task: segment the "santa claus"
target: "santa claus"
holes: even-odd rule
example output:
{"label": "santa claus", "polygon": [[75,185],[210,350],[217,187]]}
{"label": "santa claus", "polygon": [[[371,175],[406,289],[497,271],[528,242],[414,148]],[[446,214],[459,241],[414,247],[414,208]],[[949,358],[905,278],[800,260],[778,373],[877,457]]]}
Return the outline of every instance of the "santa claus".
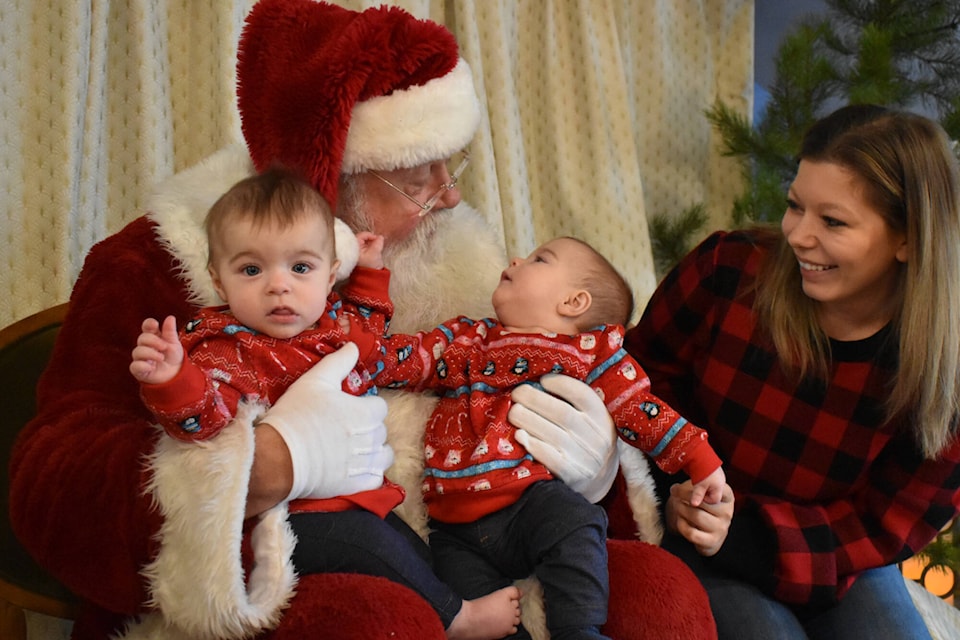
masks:
{"label": "santa claus", "polygon": [[[411,590],[382,578],[352,574],[297,575],[290,559],[296,541],[287,522],[286,499],[348,493],[379,485],[385,474],[406,487],[408,498],[398,511],[417,531],[425,532],[425,512],[419,496],[423,426],[435,401],[417,394],[388,393],[387,443],[380,423],[358,424],[376,398],[356,398],[340,393],[338,384],[295,383],[274,406],[244,405],[231,426],[204,443],[177,442],[153,424],[127,366],[143,318],[175,315],[181,325],[201,306],[219,303],[206,269],[207,249],[202,223],[210,204],[239,179],[277,163],[301,169],[351,226],[383,234],[396,311],[392,329],[408,332],[427,328],[455,314],[490,315],[488,296],[504,263],[502,246],[478,213],[462,202],[448,159],[467,147],[482,118],[470,71],[448,29],[391,7],[356,12],[310,0],[261,0],[248,17],[239,47],[238,94],[245,145],[230,146],[158,186],[144,215],[92,249],[74,289],[69,312],[39,390],[37,417],[22,434],[12,456],[11,520],[26,549],[88,605],[74,629],[74,638],[139,637],[186,638],[444,638],[444,630],[435,612]],[[682,562],[636,536],[656,543],[659,533],[656,506],[642,465],[618,483],[609,507],[615,531],[631,540],[610,540],[611,603],[605,632],[615,638],[714,638],[715,633],[705,592]],[[595,501],[605,494],[617,465],[609,419],[586,387],[559,379],[553,388],[578,408],[542,412],[584,439],[570,449],[528,437],[531,451],[563,479]],[[524,583],[524,623],[535,637],[543,637],[535,583]]]}

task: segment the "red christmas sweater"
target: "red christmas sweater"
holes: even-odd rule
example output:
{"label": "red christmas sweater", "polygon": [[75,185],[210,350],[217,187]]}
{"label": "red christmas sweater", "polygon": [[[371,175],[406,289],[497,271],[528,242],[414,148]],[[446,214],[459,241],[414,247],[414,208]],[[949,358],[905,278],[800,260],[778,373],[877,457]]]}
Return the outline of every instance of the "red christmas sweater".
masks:
{"label": "red christmas sweater", "polygon": [[[357,366],[344,380],[342,387],[345,392],[356,395],[376,392],[366,365],[379,361],[378,340],[393,309],[388,296],[389,273],[385,270],[357,268],[342,289],[342,295],[331,293],[325,312],[313,327],[289,339],[278,339],[255,331],[238,323],[226,306],[205,308],[181,330],[180,337],[187,356],[177,376],[164,384],[141,384],[141,397],[170,437],[185,441],[198,441],[213,437],[231,422],[241,401],[273,404],[292,383],[321,359],[351,341],[359,345],[360,355]],[[386,481],[383,488],[346,497],[318,500],[295,500],[290,503],[290,512],[317,511],[337,511],[358,506],[383,516],[403,501],[403,490],[397,485]],[[349,333],[341,327],[341,318],[349,321]]]}
{"label": "red christmas sweater", "polygon": [[684,468],[696,481],[708,475],[721,465],[702,432],[649,392],[649,380],[643,370],[622,347],[624,327],[608,325],[574,336],[511,333],[495,320],[458,317],[426,333],[387,336],[384,341],[384,368],[373,376],[378,386],[442,391],[441,399],[430,417],[425,436],[425,459],[424,498],[432,518],[451,523],[469,522],[512,504],[530,484],[553,476],[515,440],[515,429],[507,422],[511,390],[521,383],[535,384],[546,373],[561,373],[587,382],[603,399],[623,440],[651,455],[660,467],[670,474]]}

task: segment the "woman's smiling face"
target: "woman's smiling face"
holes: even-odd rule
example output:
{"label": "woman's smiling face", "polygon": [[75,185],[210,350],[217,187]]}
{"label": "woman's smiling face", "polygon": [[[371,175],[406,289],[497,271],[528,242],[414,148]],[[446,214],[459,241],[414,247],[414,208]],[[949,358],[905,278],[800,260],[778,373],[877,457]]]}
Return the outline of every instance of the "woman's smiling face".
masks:
{"label": "woman's smiling face", "polygon": [[781,224],[782,230],[797,258],[805,294],[820,304],[819,311],[822,317],[873,319],[869,324],[882,326],[890,320],[890,301],[897,298],[898,272],[907,257],[905,234],[893,230],[883,216],[867,199],[864,184],[854,173],[835,163],[802,160],[788,195],[788,205]]}

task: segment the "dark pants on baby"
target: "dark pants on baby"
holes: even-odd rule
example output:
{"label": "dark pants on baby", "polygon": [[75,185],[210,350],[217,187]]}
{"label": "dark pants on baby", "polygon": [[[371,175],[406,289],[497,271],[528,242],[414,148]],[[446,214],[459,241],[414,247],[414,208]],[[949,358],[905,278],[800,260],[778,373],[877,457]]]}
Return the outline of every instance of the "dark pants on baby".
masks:
{"label": "dark pants on baby", "polygon": [[423,540],[395,514],[390,513],[385,520],[363,509],[331,513],[309,513],[291,514],[289,521],[298,540],[292,558],[298,574],[325,573],[356,573],[384,577],[412,589],[422,596],[438,614],[446,629],[462,607],[462,598],[438,578],[432,569],[430,552]]}
{"label": "dark pants on baby", "polygon": [[[607,516],[602,508],[591,504],[560,481],[543,481],[531,485],[513,505],[467,524],[451,524],[431,521],[430,545],[437,575],[466,599],[473,599],[510,585],[513,580],[535,574],[543,587],[547,622],[553,640],[580,638],[603,638],[598,629],[606,620],[609,593],[606,542]],[[510,638],[530,638],[528,632],[522,628]]]}

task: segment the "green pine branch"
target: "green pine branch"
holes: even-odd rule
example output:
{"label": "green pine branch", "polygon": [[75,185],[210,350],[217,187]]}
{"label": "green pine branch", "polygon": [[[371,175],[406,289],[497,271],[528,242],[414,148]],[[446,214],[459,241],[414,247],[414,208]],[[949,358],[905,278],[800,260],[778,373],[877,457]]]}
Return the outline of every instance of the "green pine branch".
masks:
{"label": "green pine branch", "polygon": [[658,280],[691,249],[692,238],[705,226],[707,219],[706,211],[702,204],[698,204],[685,209],[679,216],[655,215],[650,218],[648,223],[649,227],[655,268]]}
{"label": "green pine branch", "polygon": [[960,39],[956,38],[960,17],[960,0],[828,0],[827,14],[807,19],[785,38],[775,57],[776,76],[770,91],[770,100],[762,121],[751,125],[745,116],[718,102],[705,113],[722,138],[722,152],[741,161],[744,191],[736,200],[730,216],[737,227],[753,221],[773,221],[781,216],[785,191],[796,169],[795,158],[804,132],[814,121],[843,104],[867,102],[902,108],[925,108],[935,114],[951,136],[960,136]]}
{"label": "green pine branch", "polygon": [[[796,170],[796,155],[804,132],[814,121],[843,104],[871,102],[899,108],[922,109],[935,115],[953,139],[960,136],[960,0],[827,0],[827,12],[804,21],[784,39],[774,58],[776,74],[763,120],[752,124],[749,117],[718,101],[704,113],[721,137],[721,153],[740,162],[743,187],[730,212],[730,223],[737,227],[752,223],[778,221],[784,209],[785,192]],[[649,222],[658,271],[664,270],[683,254],[706,223],[705,214],[700,221],[695,212],[700,206],[666,217],[655,217]]]}

